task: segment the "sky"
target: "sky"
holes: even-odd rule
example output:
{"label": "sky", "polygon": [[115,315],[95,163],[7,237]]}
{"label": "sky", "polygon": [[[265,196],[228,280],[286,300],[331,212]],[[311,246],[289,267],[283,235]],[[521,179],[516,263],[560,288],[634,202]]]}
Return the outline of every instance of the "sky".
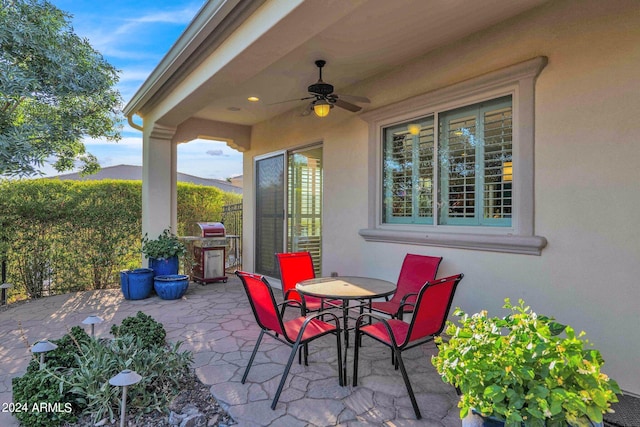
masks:
{"label": "sky", "polygon": [[[120,80],[117,86],[126,104],[183,32],[205,2],[193,0],[176,1],[166,0],[138,0],[134,2],[118,0],[49,0],[58,8],[72,15],[71,22],[75,33],[81,37],[88,39],[91,45],[104,56],[107,61],[120,71]],[[179,172],[202,177],[222,179],[242,174],[242,154],[228,147],[224,142],[198,140],[178,145],[177,167]],[[121,139],[118,143],[96,140],[84,140],[87,151],[95,155],[102,167],[124,164],[131,165],[142,165],[142,133],[130,127],[125,121]],[[43,171],[47,176],[60,174],[47,166]]]}

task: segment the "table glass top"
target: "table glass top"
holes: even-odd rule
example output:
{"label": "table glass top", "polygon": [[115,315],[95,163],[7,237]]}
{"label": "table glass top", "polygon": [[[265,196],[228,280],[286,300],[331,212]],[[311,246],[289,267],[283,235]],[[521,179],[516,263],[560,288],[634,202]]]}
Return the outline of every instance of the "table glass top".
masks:
{"label": "table glass top", "polygon": [[303,294],[320,297],[343,299],[374,298],[386,296],[395,292],[396,288],[395,284],[385,280],[365,277],[347,276],[341,276],[337,277],[326,277],[304,280],[296,285],[296,289]]}

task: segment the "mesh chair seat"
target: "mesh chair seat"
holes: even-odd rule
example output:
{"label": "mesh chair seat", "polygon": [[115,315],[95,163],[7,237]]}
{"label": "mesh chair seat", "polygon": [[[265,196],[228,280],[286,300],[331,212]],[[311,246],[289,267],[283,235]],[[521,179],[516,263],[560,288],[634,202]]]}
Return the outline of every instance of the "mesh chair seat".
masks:
{"label": "mesh chair seat", "polygon": [[[320,336],[331,333],[334,333],[337,329],[336,325],[325,322],[318,319],[312,319],[306,326],[300,339],[302,343],[307,342]],[[299,317],[294,319],[284,322],[285,335],[291,338],[293,337],[297,337],[307,317]]]}
{"label": "mesh chair seat", "polygon": [[[362,333],[365,333],[375,339],[390,346],[394,345],[385,326],[382,322],[377,322],[370,325],[364,326],[360,329]],[[393,337],[396,343],[400,343],[405,342],[407,334],[409,330],[409,323],[396,319],[388,319],[387,323],[392,331]]]}

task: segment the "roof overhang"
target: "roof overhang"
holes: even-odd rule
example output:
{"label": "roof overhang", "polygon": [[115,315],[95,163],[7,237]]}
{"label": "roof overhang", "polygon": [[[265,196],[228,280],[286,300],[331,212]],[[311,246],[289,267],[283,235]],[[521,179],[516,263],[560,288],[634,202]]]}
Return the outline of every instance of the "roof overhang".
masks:
{"label": "roof overhang", "polygon": [[[436,1],[414,0],[329,0],[325,1],[309,0],[266,1],[262,0],[214,0],[207,3],[123,110],[130,119],[135,113],[167,126],[177,126],[191,118],[250,126],[295,108],[302,110],[306,104],[302,102],[271,104],[307,96],[306,87],[318,79],[314,61],[321,58],[328,61],[323,74],[324,80],[334,85],[337,92],[370,97],[375,105],[375,93],[351,93],[349,89],[361,81],[386,72],[414,59],[504,21],[542,4],[547,0],[458,0]],[[248,96],[259,96],[260,102],[248,102]]]}

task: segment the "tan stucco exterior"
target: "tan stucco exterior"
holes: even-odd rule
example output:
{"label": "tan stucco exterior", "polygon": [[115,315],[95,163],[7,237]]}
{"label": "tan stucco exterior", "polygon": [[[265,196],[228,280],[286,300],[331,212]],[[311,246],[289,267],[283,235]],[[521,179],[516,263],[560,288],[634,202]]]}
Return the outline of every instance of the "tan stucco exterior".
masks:
{"label": "tan stucco exterior", "polygon": [[[298,108],[257,123],[249,120],[224,123],[223,117],[232,117],[219,99],[244,96],[251,83],[281,78],[292,58],[323,54],[321,42],[332,47],[337,61],[342,43],[332,44],[321,23],[335,21],[334,30],[348,32],[341,19],[360,23],[364,18],[349,13],[387,7],[384,1],[333,2],[330,8],[322,2],[299,0],[256,3],[231,33],[188,70],[174,73],[180,78],[159,82],[155,94],[151,78],[124,112],[144,117],[143,231],[155,235],[176,221],[175,187],[176,145],[194,137],[223,139],[244,153],[244,202],[243,267],[251,272],[254,266],[254,163],[256,156],[321,142],[323,146],[324,187],[322,273],[361,275],[396,280],[405,253],[443,256],[439,276],[461,272],[465,274],[453,304],[471,312],[486,309],[498,315],[505,297],[522,298],[536,310],[585,331],[606,359],[606,372],[620,383],[623,390],[640,395],[640,370],[637,365],[640,352],[640,287],[640,227],[637,214],[640,210],[640,120],[640,3],[636,0],[553,0],[542,4],[529,0],[532,9],[509,19],[498,18],[491,27],[432,49],[432,45],[401,64],[359,78],[358,74],[339,92],[370,97],[364,115],[334,108],[328,118],[302,117]],[[541,56],[549,60],[535,83],[533,234],[547,239],[540,256],[411,244],[366,241],[359,232],[370,227],[372,187],[376,180],[376,165],[370,161],[373,148],[367,113]],[[520,3],[483,0],[482,4],[500,4],[505,7]],[[445,13],[452,25],[466,25]],[[354,73],[359,72],[356,59],[350,65]],[[475,0],[464,5],[482,8]],[[389,54],[389,64],[398,57]]]}
{"label": "tan stucco exterior", "polygon": [[522,255],[410,245],[367,242],[357,232],[367,227],[369,178],[372,172],[368,167],[368,124],[356,115],[335,109],[328,118],[300,117],[292,112],[253,126],[251,147],[244,156],[245,264],[249,270],[253,264],[254,208],[253,170],[255,156],[322,140],[324,151],[323,274],[334,272],[395,280],[406,252],[444,256],[439,275],[463,272],[466,276],[453,303],[471,312],[486,309],[499,314],[504,297],[522,298],[540,312],[551,315],[585,332],[607,359],[607,371],[626,390],[640,394],[640,370],[636,367],[640,350],[639,314],[640,292],[637,282],[640,275],[640,230],[637,213],[640,209],[640,141],[640,125],[636,117],[640,109],[640,4],[636,2],[554,1],[525,14],[416,59],[395,71],[350,87],[349,93],[367,93],[374,109],[539,56],[546,56],[549,62],[537,80],[535,122],[535,232],[549,241],[541,256]]}

